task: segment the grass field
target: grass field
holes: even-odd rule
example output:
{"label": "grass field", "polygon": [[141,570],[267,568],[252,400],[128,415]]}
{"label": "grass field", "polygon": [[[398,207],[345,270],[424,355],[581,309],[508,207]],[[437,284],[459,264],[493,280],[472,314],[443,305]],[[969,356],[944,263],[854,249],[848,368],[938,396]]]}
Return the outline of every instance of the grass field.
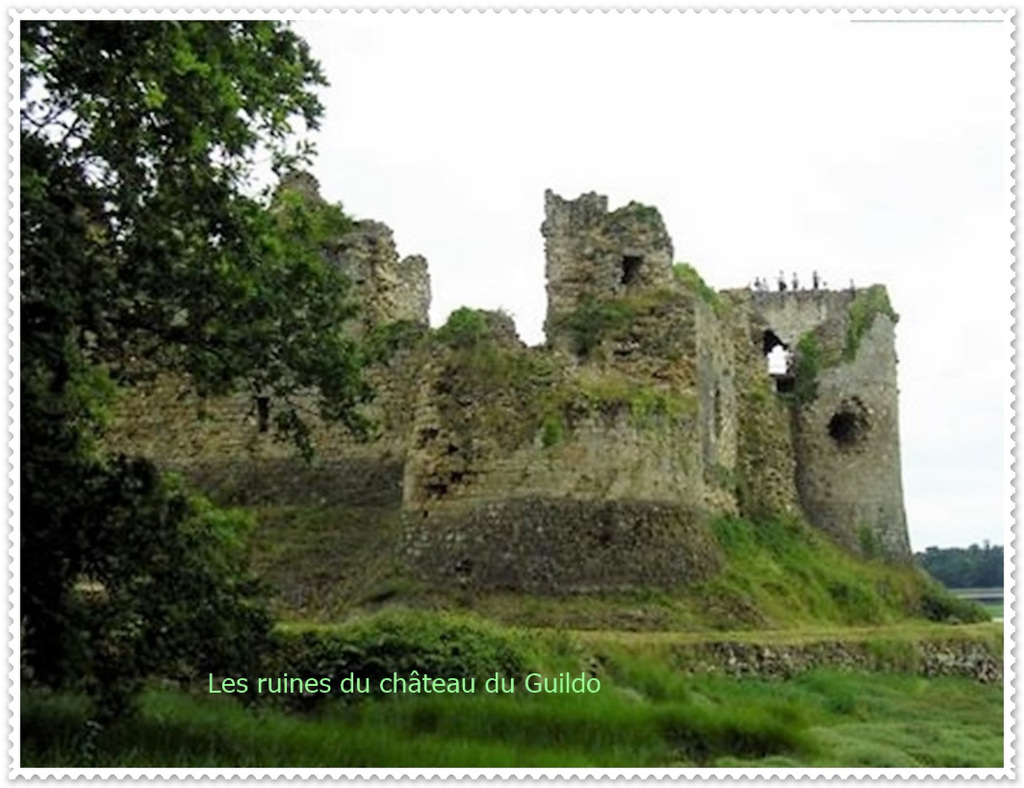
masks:
{"label": "grass field", "polygon": [[[286,645],[274,670],[336,678],[353,668],[381,675],[431,666],[437,675],[481,676],[485,671],[530,669],[543,673],[594,671],[601,679],[599,693],[578,695],[517,693],[368,697],[352,703],[337,697],[310,704],[263,703],[249,709],[228,697],[154,686],[145,693],[138,718],[103,729],[90,722],[84,697],[25,688],[22,694],[21,766],[220,767],[668,767],[672,766],[997,767],[1003,766],[1003,687],[966,678],[925,678],[917,674],[917,645],[924,640],[970,640],[990,654],[1002,654],[1002,625],[986,620],[981,608],[951,596],[912,567],[858,559],[800,523],[719,520],[709,526],[725,560],[722,571],[707,581],[670,591],[547,597],[466,589],[445,594],[427,589],[403,574],[385,547],[398,522],[384,511],[281,508],[265,511],[254,557],[261,572],[278,587],[279,639]],[[722,642],[768,646],[855,642],[875,655],[854,673],[821,667],[786,680],[695,674],[695,648]]]}
{"label": "grass field", "polygon": [[994,619],[1002,619],[1004,616],[1004,605],[1001,603],[981,603],[981,605],[989,614]]}
{"label": "grass field", "polygon": [[270,708],[248,710],[228,698],[155,689],[146,694],[140,720],[98,732],[85,725],[84,706],[80,698],[26,693],[22,700],[22,766],[396,767],[619,767],[696,766],[1001,767],[1003,755],[1002,688],[965,679],[929,679],[904,675],[813,672],[785,682],[684,676],[650,663],[623,664],[595,695],[470,695],[376,699],[349,706],[333,700],[314,715],[297,715]]}

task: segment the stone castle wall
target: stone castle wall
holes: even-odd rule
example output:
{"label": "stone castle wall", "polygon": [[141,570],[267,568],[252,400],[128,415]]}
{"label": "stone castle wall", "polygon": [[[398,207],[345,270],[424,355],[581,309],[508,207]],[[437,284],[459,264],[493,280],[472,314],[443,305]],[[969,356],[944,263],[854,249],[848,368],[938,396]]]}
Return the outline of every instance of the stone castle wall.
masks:
{"label": "stone castle wall", "polygon": [[800,408],[796,416],[795,443],[801,501],[810,521],[853,549],[896,556],[910,555],[903,499],[898,422],[898,397],[893,323],[886,315],[878,315],[861,341],[859,351],[852,361],[821,372],[816,400]]}
{"label": "stone castle wall", "polygon": [[[167,380],[127,397],[111,443],[148,454],[231,502],[390,506],[403,509],[404,536],[395,549],[414,573],[434,584],[559,594],[649,586],[674,587],[709,576],[721,561],[707,522],[721,515],[804,518],[854,549],[903,558],[909,555],[900,479],[893,325],[886,315],[874,317],[851,358],[841,355],[856,291],[706,292],[676,274],[671,240],[657,211],[635,203],[609,212],[606,198],[592,194],[568,201],[548,191],[544,226],[549,298],[546,349],[526,348],[503,315],[480,313],[489,334],[466,341],[430,337],[369,371],[379,395],[368,413],[382,429],[374,441],[362,444],[342,428],[313,422],[317,457],[309,466],[261,430],[253,399],[242,396],[201,403]],[[418,256],[399,260],[390,229],[376,222],[361,222],[330,249],[330,258],[347,272],[364,309],[352,330],[397,320],[426,325],[430,294],[426,262]],[[778,392],[765,360],[764,339],[769,330],[792,350],[811,334],[831,360],[817,372],[816,397],[802,403]]]}
{"label": "stone castle wall", "polygon": [[812,336],[819,356],[814,397],[792,409],[792,448],[801,507],[809,520],[855,551],[904,557],[910,554],[903,500],[899,441],[894,322],[884,311],[874,315],[851,353],[851,313],[858,299],[871,295],[889,302],[883,288],[876,286],[868,290],[756,292],[751,295],[751,307],[766,328],[799,354],[798,343],[802,337]]}

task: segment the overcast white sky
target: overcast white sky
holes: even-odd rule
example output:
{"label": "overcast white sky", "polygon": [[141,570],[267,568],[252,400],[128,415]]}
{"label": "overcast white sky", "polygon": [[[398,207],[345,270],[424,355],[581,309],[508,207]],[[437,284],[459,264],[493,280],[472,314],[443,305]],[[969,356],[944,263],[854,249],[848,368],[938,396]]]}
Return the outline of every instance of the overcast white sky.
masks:
{"label": "overcast white sky", "polygon": [[432,271],[434,325],[460,304],[511,311],[524,341],[539,343],[546,304],[541,224],[545,188],[571,198],[589,190],[609,195],[612,208],[634,199],[662,210],[679,260],[691,261],[716,289],[746,285],[755,277],[796,270],[806,282],[815,268],[833,285],[886,283],[900,317],[898,340],[904,485],[913,548],[1004,542],[1011,338],[1010,23],[853,23],[848,15],[631,14],[414,14],[337,15],[297,24],[331,79],[315,168],[324,195],[358,217],[379,219],[393,228],[400,254],[424,253]]}

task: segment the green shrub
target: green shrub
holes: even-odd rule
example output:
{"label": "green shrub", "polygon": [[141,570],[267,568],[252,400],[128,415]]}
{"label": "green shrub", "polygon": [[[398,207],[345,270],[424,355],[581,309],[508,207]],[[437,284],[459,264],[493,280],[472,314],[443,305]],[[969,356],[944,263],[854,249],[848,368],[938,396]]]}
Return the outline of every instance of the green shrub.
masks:
{"label": "green shrub", "polygon": [[542,443],[545,448],[549,448],[561,442],[564,438],[564,423],[561,414],[556,412],[549,412],[544,415],[541,430],[541,437]]}
{"label": "green shrub", "polygon": [[817,396],[818,376],[822,367],[822,351],[817,336],[812,332],[803,335],[798,342],[793,366],[794,382],[793,392],[788,396],[798,404],[804,404],[813,401]]}
{"label": "green shrub", "polygon": [[441,342],[455,348],[463,348],[476,346],[489,335],[489,327],[485,314],[481,311],[466,307],[462,307],[452,312],[444,325],[436,331],[436,336]]}
{"label": "green shrub", "polygon": [[869,526],[861,526],[858,530],[858,540],[861,553],[864,557],[870,559],[882,557],[884,552],[884,548],[877,534]]}
{"label": "green shrub", "polygon": [[422,342],[429,332],[427,327],[417,322],[405,320],[401,320],[375,325],[368,332],[364,340],[363,347],[368,362],[385,361],[399,351],[416,347]]}
{"label": "green shrub", "polygon": [[969,623],[987,621],[990,617],[982,606],[968,600],[958,598],[941,586],[933,582],[928,582],[920,599],[921,613],[930,620],[940,622],[956,622]]}
{"label": "green shrub", "polygon": [[598,413],[612,417],[624,412],[629,414],[630,424],[637,429],[643,429],[660,424],[664,419],[672,420],[695,413],[697,406],[695,398],[687,393],[682,394],[641,384],[627,378],[608,374],[594,378],[575,381],[555,389],[549,395],[545,410],[560,420],[568,416],[570,424],[574,416]]}
{"label": "green shrub", "polygon": [[581,358],[590,358],[594,352],[608,335],[627,326],[635,315],[635,311],[624,300],[599,300],[591,298],[585,301],[574,311],[563,316],[558,320],[559,326],[569,331],[572,341],[572,351]]}
{"label": "green shrub", "polygon": [[[378,694],[380,680],[393,674],[408,676],[411,671],[444,679],[476,679],[479,683],[497,673],[520,680],[532,667],[536,659],[517,633],[475,619],[417,611],[399,611],[386,613],[337,628],[301,632],[287,631],[277,633],[277,647],[269,675],[287,675],[305,678],[329,678],[333,695],[340,695],[340,681],[349,675],[368,680],[372,694]],[[283,698],[291,705],[308,708],[328,695],[318,694],[312,696]]]}

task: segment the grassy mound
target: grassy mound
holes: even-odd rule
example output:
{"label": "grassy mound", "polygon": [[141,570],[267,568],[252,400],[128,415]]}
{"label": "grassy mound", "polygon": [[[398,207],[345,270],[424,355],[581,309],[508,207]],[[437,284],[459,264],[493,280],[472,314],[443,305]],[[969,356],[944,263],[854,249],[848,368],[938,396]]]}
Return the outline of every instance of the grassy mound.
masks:
{"label": "grassy mound", "polygon": [[725,558],[722,570],[710,579],[673,593],[650,588],[631,592],[558,597],[427,588],[406,573],[396,553],[401,526],[399,512],[382,509],[330,507],[282,507],[257,511],[261,524],[254,538],[253,554],[257,570],[279,590],[278,611],[286,621],[331,622],[383,608],[396,607],[450,610],[470,610],[503,622],[526,626],[589,629],[716,631],[886,624],[914,618],[956,623],[988,620],[982,607],[956,598],[912,564],[901,565],[855,557],[818,531],[796,521],[773,520],[761,523],[726,517],[712,523],[713,536]]}

